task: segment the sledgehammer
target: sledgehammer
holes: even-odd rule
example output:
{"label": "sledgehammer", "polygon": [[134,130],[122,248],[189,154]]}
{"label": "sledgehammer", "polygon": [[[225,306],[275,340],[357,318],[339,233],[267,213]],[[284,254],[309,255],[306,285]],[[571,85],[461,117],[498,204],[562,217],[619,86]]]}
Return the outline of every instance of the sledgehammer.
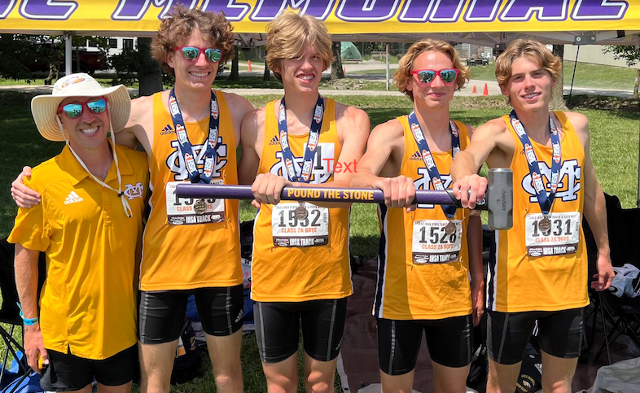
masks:
{"label": "sledgehammer", "polygon": [[[512,210],[513,204],[513,190],[512,171],[504,168],[489,169],[488,186],[485,199],[477,204],[476,209],[489,211],[488,224],[492,229],[503,230],[511,228],[513,224]],[[360,188],[303,187],[284,187],[281,196],[281,200],[290,200],[334,202],[384,203],[384,194],[380,189]],[[179,198],[254,199],[250,186],[195,184],[185,183],[177,185],[176,194]],[[454,205],[460,207],[460,202],[454,196],[451,190],[440,191],[432,190],[417,190],[414,202],[420,204]]]}

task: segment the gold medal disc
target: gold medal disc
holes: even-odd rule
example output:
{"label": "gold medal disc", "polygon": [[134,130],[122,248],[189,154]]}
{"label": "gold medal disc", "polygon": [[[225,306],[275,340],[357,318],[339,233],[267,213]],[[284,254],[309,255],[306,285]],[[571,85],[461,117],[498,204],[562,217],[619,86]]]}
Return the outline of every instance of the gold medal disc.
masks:
{"label": "gold medal disc", "polygon": [[308,210],[303,206],[301,205],[295,208],[295,217],[299,220],[303,220],[307,218],[309,213],[308,214]]}
{"label": "gold medal disc", "polygon": [[453,222],[449,222],[445,227],[445,233],[448,235],[453,235],[456,231],[456,226]]}
{"label": "gold medal disc", "polygon": [[551,228],[551,221],[549,218],[545,217],[539,222],[539,224],[538,225],[541,232],[548,232]]}
{"label": "gold medal disc", "polygon": [[195,213],[200,214],[202,214],[206,212],[207,206],[206,201],[205,203],[204,199],[198,199],[194,204],[194,209]]}

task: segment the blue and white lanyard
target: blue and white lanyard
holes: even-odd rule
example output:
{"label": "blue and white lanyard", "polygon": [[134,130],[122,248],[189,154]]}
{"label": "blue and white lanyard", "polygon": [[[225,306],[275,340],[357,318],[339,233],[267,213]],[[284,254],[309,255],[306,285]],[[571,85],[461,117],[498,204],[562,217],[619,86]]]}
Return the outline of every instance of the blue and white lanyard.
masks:
{"label": "blue and white lanyard", "polygon": [[[433,186],[435,190],[443,191],[445,188],[425,137],[414,111],[413,111],[408,115],[408,119],[412,133],[419,149],[420,154],[427,170],[429,176],[429,180]],[[452,145],[452,159],[460,150],[460,134],[457,126],[454,121],[450,120],[449,122]],[[446,217],[450,219],[454,217],[456,210],[456,206],[447,206],[441,205]]]}
{"label": "blue and white lanyard", "polygon": [[282,151],[289,180],[295,182],[303,182],[308,183],[311,178],[311,173],[321,130],[324,114],[324,99],[318,94],[318,99],[315,107],[306,148],[304,154],[302,167],[301,171],[299,170],[299,166],[295,164],[295,158],[289,146],[288,138],[285,97],[282,98],[279,108],[279,118],[278,123],[281,151]]}
{"label": "blue and white lanyard", "polygon": [[189,178],[192,183],[204,183],[209,184],[212,176],[217,159],[217,147],[219,131],[219,108],[215,93],[211,90],[211,98],[208,141],[205,141],[206,147],[204,164],[202,173],[200,173],[196,165],[196,156],[189,139],[181,112],[176,98],[174,89],[170,91],[169,103],[169,107],[176,132],[176,136],[179,144],[181,154],[185,162]]}
{"label": "blue and white lanyard", "polygon": [[555,195],[559,181],[559,176],[561,168],[561,150],[559,134],[556,126],[551,117],[549,115],[550,130],[553,156],[552,160],[550,186],[550,191],[548,194],[542,180],[542,176],[533,146],[522,124],[519,120],[514,110],[511,110],[510,117],[511,124],[522,143],[527,161],[532,180],[532,183],[537,195],[537,199],[543,214],[545,215],[549,214]]}

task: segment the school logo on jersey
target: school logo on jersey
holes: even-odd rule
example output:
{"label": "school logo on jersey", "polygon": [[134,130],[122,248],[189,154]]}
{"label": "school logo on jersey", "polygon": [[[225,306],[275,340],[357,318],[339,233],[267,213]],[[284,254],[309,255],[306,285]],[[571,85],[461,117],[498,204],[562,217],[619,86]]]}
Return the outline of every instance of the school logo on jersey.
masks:
{"label": "school logo on jersey", "polygon": [[[333,172],[335,163],[335,147],[333,143],[318,143],[322,155],[316,154],[313,162],[311,166],[311,170],[309,178],[309,182],[315,184],[320,184],[329,181]],[[303,172],[303,157],[294,157],[294,162],[289,163],[283,156],[281,150],[274,153],[276,162],[269,171],[275,175],[287,177],[289,171],[288,167],[295,171],[302,176]],[[306,151],[306,145],[302,148]]]}
{"label": "school logo on jersey", "polygon": [[576,159],[572,159],[563,161],[561,167],[558,180],[552,179],[551,168],[543,161],[538,161],[540,174],[536,173],[534,177],[529,173],[521,179],[521,186],[530,196],[530,203],[538,203],[536,191],[533,184],[535,182],[542,186],[547,192],[552,191],[552,184],[558,183],[555,192],[555,198],[567,202],[577,200],[578,193],[581,189],[581,167]]}
{"label": "school logo on jersey", "polygon": [[[183,181],[188,179],[187,165],[204,169],[206,148],[209,142],[208,140],[203,144],[192,145],[192,149],[195,155],[192,157],[190,153],[184,154],[189,156],[186,164],[181,153],[180,153],[178,140],[172,140],[171,145],[173,150],[166,159],[166,164],[168,168],[174,175],[174,181]],[[223,143],[223,139],[219,136],[216,146],[217,156],[217,162],[211,167],[211,178],[221,178],[221,171],[227,164],[228,149],[226,144]]]}
{"label": "school logo on jersey", "polygon": [[139,182],[134,185],[130,184],[125,184],[125,188],[123,192],[124,196],[128,197],[127,198],[127,199],[132,200],[138,198],[142,198],[144,193],[144,188],[142,183],[140,182]]}
{"label": "school logo on jersey", "polygon": [[[427,168],[421,167],[417,169],[418,174],[418,178],[414,180],[414,185],[417,190],[434,190],[436,189],[430,178]],[[453,182],[450,174],[441,174],[440,179],[434,178],[434,182],[442,185],[446,189],[450,188]],[[417,208],[428,209],[432,209],[438,205],[428,204],[418,204]]]}

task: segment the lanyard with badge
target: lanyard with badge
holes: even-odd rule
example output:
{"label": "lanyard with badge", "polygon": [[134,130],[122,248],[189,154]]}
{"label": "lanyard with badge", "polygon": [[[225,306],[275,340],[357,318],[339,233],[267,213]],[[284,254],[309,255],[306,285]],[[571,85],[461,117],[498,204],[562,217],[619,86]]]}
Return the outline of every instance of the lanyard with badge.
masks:
{"label": "lanyard with badge", "polygon": [[[415,263],[444,263],[458,260],[461,241],[462,226],[460,220],[453,220],[456,210],[455,206],[442,206],[441,207],[448,221],[444,228],[440,220],[414,220],[414,231],[412,251],[412,258]],[[419,124],[416,114],[413,110],[408,116],[408,122],[429,177],[429,181],[433,186],[435,190],[445,191],[444,185],[423,132]],[[454,121],[449,120],[449,130],[451,134],[452,158],[460,151],[460,132]]]}
{"label": "lanyard with badge", "polygon": [[[217,152],[220,120],[219,115],[219,107],[215,93],[211,91],[209,126],[208,136],[202,148],[205,149],[203,170],[201,174],[196,165],[197,156],[189,139],[180,108],[175,93],[175,89],[172,89],[169,96],[169,108],[175,130],[180,153],[184,161],[189,179],[193,183],[202,183],[209,184],[213,183],[212,178],[217,160]],[[197,199],[192,206],[176,206],[176,212],[170,211],[168,205],[168,213],[171,217],[169,221],[173,224],[197,224],[222,221],[224,205],[218,201],[209,204],[203,199]],[[167,194],[175,192],[175,182],[170,182],[167,189]],[[189,217],[191,212],[201,215],[209,213],[202,217]]]}
{"label": "lanyard with badge", "polygon": [[561,166],[561,151],[559,135],[557,128],[550,115],[549,117],[550,129],[550,133],[553,155],[551,171],[550,188],[550,193],[547,192],[543,182],[537,158],[533,149],[533,146],[522,124],[519,120],[515,111],[513,109],[510,114],[510,121],[523,146],[534,188],[537,195],[537,199],[544,217],[539,223],[539,229],[544,232],[548,231],[551,226],[551,222],[548,216],[550,212],[558,185]]}
{"label": "lanyard with badge", "polygon": [[[306,202],[301,202],[293,209],[294,204],[281,204],[274,206],[272,218],[274,244],[278,246],[314,246],[328,244],[328,210]],[[278,127],[281,150],[285,164],[287,175],[290,181],[309,183],[311,179],[311,174],[324,118],[324,100],[319,94],[314,110],[308,138],[303,157],[302,166],[298,165],[289,145],[285,97],[281,99],[279,110]]]}
{"label": "lanyard with badge", "polygon": [[[423,132],[420,126],[414,111],[412,111],[408,118],[411,130],[428,173],[429,179],[435,190],[444,191],[445,188],[438,170]],[[459,131],[454,121],[450,120],[449,127],[451,135],[452,149],[452,160],[460,150],[460,144]],[[448,206],[440,205],[443,211],[448,219],[452,219],[455,215],[456,210],[456,206]],[[450,222],[445,228],[447,234],[453,234],[455,231],[455,225]]]}
{"label": "lanyard with badge", "polygon": [[531,141],[517,115],[513,109],[510,114],[510,121],[523,146],[532,182],[542,214],[528,214],[526,218],[526,241],[529,254],[533,256],[574,253],[577,249],[577,244],[579,233],[579,212],[574,212],[551,214],[551,210],[560,179],[561,163],[562,159],[560,138],[558,130],[551,116],[549,116],[550,132],[552,151],[551,176],[549,180],[550,186],[550,193],[546,189],[542,177],[542,173]]}

